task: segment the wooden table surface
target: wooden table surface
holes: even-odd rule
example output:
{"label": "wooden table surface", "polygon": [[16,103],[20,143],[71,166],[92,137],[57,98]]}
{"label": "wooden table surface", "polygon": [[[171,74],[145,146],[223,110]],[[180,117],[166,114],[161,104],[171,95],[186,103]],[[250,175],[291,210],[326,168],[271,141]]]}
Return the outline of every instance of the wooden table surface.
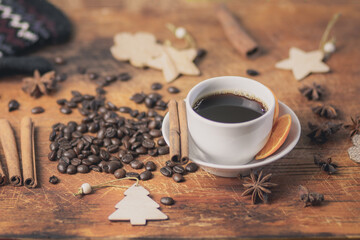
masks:
{"label": "wooden table surface", "polygon": [[[50,46],[34,53],[51,59],[58,55],[68,60],[66,65],[57,67],[57,72],[66,72],[69,76],[54,95],[33,99],[21,91],[21,75],[0,79],[0,117],[10,120],[19,138],[19,123],[22,116],[31,116],[30,109],[35,106],[43,106],[47,112],[39,115],[32,115],[36,125],[36,157],[40,186],[35,189],[7,186],[0,187],[0,238],[42,238],[46,237],[63,238],[99,237],[104,238],[135,238],[139,237],[160,238],[240,238],[360,237],[360,166],[349,159],[347,149],[352,145],[347,130],[341,130],[324,145],[315,145],[305,136],[309,132],[307,122],[319,123],[325,121],[311,112],[312,102],[307,101],[297,90],[301,85],[316,82],[325,86],[327,93],[324,102],[332,104],[340,110],[340,117],[333,121],[349,123],[350,117],[359,113],[359,69],[360,49],[359,45],[360,3],[355,1],[231,1],[225,2],[264,50],[262,56],[254,59],[247,59],[239,55],[228,42],[214,14],[214,7],[217,2],[196,0],[182,1],[117,1],[113,0],[95,1],[53,0],[55,4],[66,12],[74,24],[74,37],[69,43],[59,46]],[[198,77],[183,76],[171,84],[167,84],[160,92],[168,100],[172,97],[182,99],[194,85],[207,78],[225,75],[246,76],[246,69],[253,68],[262,73],[254,79],[271,87],[281,101],[293,109],[300,119],[303,133],[295,149],[283,158],[266,167],[266,171],[274,173],[272,181],[280,185],[273,190],[271,205],[252,205],[249,199],[240,195],[244,189],[240,179],[215,177],[202,170],[186,176],[186,182],[178,184],[156,172],[152,180],[140,183],[151,192],[151,197],[158,203],[163,196],[172,196],[177,202],[172,206],[161,206],[161,210],[170,217],[168,221],[149,221],[146,226],[131,226],[129,222],[108,222],[107,217],[114,211],[114,207],[123,197],[123,189],[103,189],[82,198],[77,198],[72,195],[82,183],[98,184],[113,179],[111,175],[93,172],[85,175],[63,175],[57,172],[55,162],[50,162],[47,158],[51,125],[57,122],[81,121],[79,112],[66,116],[59,112],[56,100],[63,97],[70,98],[70,90],[79,90],[84,93],[94,94],[96,84],[75,72],[79,65],[104,76],[128,71],[133,77],[129,82],[117,82],[106,88],[107,98],[119,106],[124,105],[143,110],[145,106],[138,106],[129,100],[131,95],[139,91],[150,92],[151,82],[164,82],[161,72],[152,69],[142,70],[114,60],[109,51],[114,33],[144,31],[154,33],[161,41],[172,37],[164,25],[169,22],[183,26],[195,36],[199,47],[206,49],[209,53],[199,64],[202,74]],[[333,14],[339,12],[343,13],[334,30],[337,41],[337,52],[327,61],[332,73],[311,75],[301,82],[297,82],[289,71],[274,69],[275,62],[288,57],[288,48],[295,46],[307,51],[316,49],[327,23]],[[322,206],[304,208],[299,199],[297,190],[299,185],[307,186],[311,190],[325,194],[325,201]],[[324,174],[313,162],[313,154],[331,157],[339,166],[339,172],[333,175]],[[8,101],[15,98],[21,103],[20,110],[9,113],[7,109]],[[170,96],[165,90],[170,85],[181,88],[180,94]],[[53,173],[62,180],[58,185],[52,185],[47,181]],[[167,160],[168,156],[152,158],[160,167]],[[2,151],[0,150],[1,162],[5,159]],[[126,186],[130,186],[131,182],[122,182]]]}

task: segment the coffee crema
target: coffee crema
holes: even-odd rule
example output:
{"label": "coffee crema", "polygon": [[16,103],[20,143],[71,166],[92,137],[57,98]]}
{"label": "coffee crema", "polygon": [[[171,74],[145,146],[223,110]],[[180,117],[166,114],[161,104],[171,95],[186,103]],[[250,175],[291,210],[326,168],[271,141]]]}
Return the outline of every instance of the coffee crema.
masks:
{"label": "coffee crema", "polygon": [[257,100],[248,98],[248,97],[239,94],[227,92],[228,93],[215,93],[201,98],[194,103],[192,107],[196,113],[203,117],[213,121],[224,123],[238,123],[250,121],[257,118],[261,116],[266,113],[266,108],[263,103]]}

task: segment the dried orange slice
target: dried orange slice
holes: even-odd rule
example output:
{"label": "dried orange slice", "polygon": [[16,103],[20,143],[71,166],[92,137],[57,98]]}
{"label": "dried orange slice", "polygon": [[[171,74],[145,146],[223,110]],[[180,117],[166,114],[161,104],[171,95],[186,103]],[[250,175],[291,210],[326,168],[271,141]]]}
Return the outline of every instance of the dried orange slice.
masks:
{"label": "dried orange slice", "polygon": [[289,113],[278,118],[274,125],[273,126],[272,131],[270,137],[267,142],[263,148],[255,157],[257,160],[265,158],[269,156],[279,149],[285,141],[289,133],[291,125],[291,115],[290,117]]}

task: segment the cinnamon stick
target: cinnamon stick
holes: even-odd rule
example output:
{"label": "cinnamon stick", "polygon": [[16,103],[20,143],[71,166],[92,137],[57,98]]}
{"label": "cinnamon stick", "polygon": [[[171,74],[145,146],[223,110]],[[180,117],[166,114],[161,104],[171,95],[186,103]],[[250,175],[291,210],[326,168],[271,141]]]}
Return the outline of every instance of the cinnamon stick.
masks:
{"label": "cinnamon stick", "polygon": [[178,112],[179,116],[180,134],[180,139],[181,145],[180,143],[181,149],[181,163],[184,164],[189,160],[188,138],[188,128],[186,110],[186,105],[184,100],[180,100],[179,102],[178,100]]}
{"label": "cinnamon stick", "polygon": [[18,154],[16,142],[13,130],[12,129],[8,120],[4,119],[0,119],[0,137],[1,145],[2,145],[5,156],[10,182],[13,186],[21,186],[22,184],[22,178],[20,168],[20,160]]}
{"label": "cinnamon stick", "polygon": [[5,185],[6,181],[6,175],[5,175],[3,170],[1,166],[1,162],[0,165],[0,186]]}
{"label": "cinnamon stick", "polygon": [[258,46],[257,44],[250,35],[248,35],[244,29],[227,8],[225,5],[221,4],[216,10],[218,19],[222,25],[223,28],[228,39],[234,47],[239,53],[248,57],[255,54],[258,50]]}
{"label": "cinnamon stick", "polygon": [[37,185],[36,166],[35,162],[34,139],[34,125],[31,118],[29,117],[24,117],[21,122],[21,148],[22,162],[22,166],[24,182],[25,187],[30,188],[35,188]]}
{"label": "cinnamon stick", "polygon": [[178,115],[177,102],[174,100],[170,100],[169,105],[168,103],[169,111],[169,118],[170,130],[169,134],[170,146],[170,159],[175,162],[176,162],[180,161],[180,136],[179,119]]}

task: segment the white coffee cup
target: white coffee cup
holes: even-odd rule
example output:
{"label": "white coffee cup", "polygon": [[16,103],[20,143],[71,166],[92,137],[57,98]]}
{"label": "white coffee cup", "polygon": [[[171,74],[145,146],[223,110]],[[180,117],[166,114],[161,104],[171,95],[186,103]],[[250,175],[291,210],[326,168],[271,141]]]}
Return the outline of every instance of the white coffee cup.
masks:
{"label": "white coffee cup", "polygon": [[[223,76],[209,79],[201,82],[192,88],[189,92],[186,99],[187,117],[189,133],[192,138],[199,149],[211,156],[211,159],[206,159],[206,161],[226,165],[234,165],[245,164],[251,161],[254,157],[263,147],[266,143],[270,135],[272,127],[275,105],[275,99],[270,89],[258,82],[247,78],[234,76]],[[224,123],[213,121],[203,117],[193,110],[193,105],[203,97],[222,92],[228,92],[238,94],[249,98],[258,100],[265,105],[266,111],[263,115],[255,119],[246,122],[236,123]]]}

